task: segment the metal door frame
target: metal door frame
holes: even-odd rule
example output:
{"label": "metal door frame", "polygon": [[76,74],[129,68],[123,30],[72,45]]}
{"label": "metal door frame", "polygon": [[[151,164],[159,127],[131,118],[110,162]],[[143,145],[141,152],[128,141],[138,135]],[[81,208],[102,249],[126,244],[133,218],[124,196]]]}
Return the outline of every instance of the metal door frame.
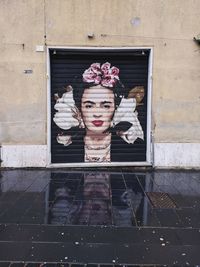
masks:
{"label": "metal door frame", "polygon": [[[153,54],[153,47],[92,47],[86,46],[88,47],[64,46],[47,46],[47,167],[100,167],[129,166],[153,166],[153,151],[152,128],[152,76]],[[149,50],[148,78],[147,97],[147,123],[146,138],[147,142],[146,151],[146,161],[142,162],[122,162],[100,163],[51,163],[51,83],[50,62],[50,49],[57,49],[55,50],[63,49],[84,50],[84,49],[89,50],[113,50],[117,49],[123,51],[130,50],[134,51],[135,50]]]}

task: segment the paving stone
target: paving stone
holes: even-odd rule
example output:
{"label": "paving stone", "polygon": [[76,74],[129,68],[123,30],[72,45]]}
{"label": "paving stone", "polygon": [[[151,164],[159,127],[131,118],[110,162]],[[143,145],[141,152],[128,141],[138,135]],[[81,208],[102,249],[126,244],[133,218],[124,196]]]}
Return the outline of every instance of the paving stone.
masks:
{"label": "paving stone", "polygon": [[[89,171],[70,171],[57,169],[49,171],[22,170],[19,172],[3,171],[4,178],[0,180],[5,184],[8,180],[7,192],[2,192],[0,198],[0,267],[20,267],[25,265],[31,267],[51,267],[55,266],[66,267],[92,267],[125,267],[145,265],[152,266],[196,266],[200,264],[199,252],[200,248],[200,200],[196,187],[186,189],[189,184],[189,179],[193,179],[193,173],[170,172],[169,177],[166,170],[163,181],[162,175],[156,177],[159,186],[153,181],[153,173],[137,173],[125,171],[115,172],[108,171],[102,172],[97,170]],[[153,208],[145,193],[154,191],[168,194],[176,202],[177,208]],[[85,187],[85,177],[94,185],[90,188]],[[178,188],[173,188],[173,184],[183,186],[179,195]],[[168,185],[168,176],[172,183]],[[19,180],[22,184],[20,190]],[[102,184],[106,186],[104,191]]]}

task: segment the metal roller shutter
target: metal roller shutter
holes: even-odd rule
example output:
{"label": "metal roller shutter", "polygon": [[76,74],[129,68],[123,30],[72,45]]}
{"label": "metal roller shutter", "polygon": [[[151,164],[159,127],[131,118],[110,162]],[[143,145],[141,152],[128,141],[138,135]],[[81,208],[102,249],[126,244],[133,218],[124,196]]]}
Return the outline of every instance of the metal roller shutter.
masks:
{"label": "metal roller shutter", "polygon": [[[85,138],[87,127],[80,129],[77,125],[68,129],[60,127],[60,123],[55,123],[55,116],[64,115],[66,120],[68,119],[69,123],[73,120],[73,115],[66,105],[65,114],[59,112],[59,109],[55,110],[56,98],[63,104],[62,98],[66,92],[66,87],[70,85],[74,88],[74,84],[79,82],[78,77],[82,77],[81,74],[90,67],[92,63],[100,63],[100,67],[104,62],[109,62],[113,66],[117,67],[120,71],[119,75],[121,83],[125,86],[121,89],[124,98],[130,97],[130,90],[133,88],[144,88],[144,96],[142,100],[133,111],[137,118],[142,129],[144,136],[143,140],[138,137],[133,144],[123,140],[119,135],[130,129],[130,122],[122,120],[121,124],[117,124],[115,128],[110,128],[109,133],[111,133],[111,143],[109,149],[109,154],[105,161],[116,162],[142,162],[146,161],[146,156],[147,106],[147,93],[149,50],[129,50],[111,49],[113,50],[89,49],[76,50],[70,49],[50,49],[51,92],[51,163],[71,163],[86,162]],[[89,157],[95,162],[99,162],[100,166],[104,161],[105,157]],[[58,135],[61,141],[68,139],[71,135],[70,145],[63,144],[58,142]],[[105,96],[99,93],[99,99],[105,101]],[[76,90],[80,89],[78,84]],[[134,103],[135,98],[131,98],[133,101]],[[127,106],[128,111],[130,107]],[[97,151],[96,154],[101,153]]]}

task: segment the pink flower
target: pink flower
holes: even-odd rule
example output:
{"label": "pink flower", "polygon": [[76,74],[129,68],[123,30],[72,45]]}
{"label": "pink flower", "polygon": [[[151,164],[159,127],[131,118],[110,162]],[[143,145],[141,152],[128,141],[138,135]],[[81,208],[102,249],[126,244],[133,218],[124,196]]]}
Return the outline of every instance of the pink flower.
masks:
{"label": "pink flower", "polygon": [[100,63],[94,63],[90,66],[90,70],[94,73],[98,75],[102,74],[101,73]]}
{"label": "pink flower", "polygon": [[89,68],[84,71],[83,76],[83,81],[89,83],[93,83],[96,85],[100,84],[105,87],[110,87],[110,88],[114,87],[114,86],[119,78],[119,69],[115,67],[112,67],[111,69],[111,65],[109,62],[105,62],[100,68],[100,63],[93,63]]}
{"label": "pink flower", "polygon": [[97,77],[97,73],[96,75],[91,69],[86,70],[83,74],[83,81],[87,82],[88,83],[93,83],[95,78]]}
{"label": "pink flower", "polygon": [[105,75],[103,80],[102,78],[101,85],[105,87],[110,87],[111,88],[115,85],[116,81],[116,80],[109,75],[106,76]]}
{"label": "pink flower", "polygon": [[101,66],[101,69],[104,75],[107,75],[109,72],[111,64],[107,62],[105,63]]}
{"label": "pink flower", "polygon": [[115,67],[112,67],[109,71],[109,73],[113,76],[114,76],[115,79],[119,80],[119,75],[118,77],[119,73],[119,69]]}
{"label": "pink flower", "polygon": [[89,69],[85,70],[85,72],[83,74],[83,81],[85,82],[99,84],[100,82],[101,69],[100,68],[100,63],[93,63],[90,67]]}
{"label": "pink flower", "polygon": [[94,79],[94,82],[96,85],[100,84],[101,81],[101,77],[100,76],[96,76]]}

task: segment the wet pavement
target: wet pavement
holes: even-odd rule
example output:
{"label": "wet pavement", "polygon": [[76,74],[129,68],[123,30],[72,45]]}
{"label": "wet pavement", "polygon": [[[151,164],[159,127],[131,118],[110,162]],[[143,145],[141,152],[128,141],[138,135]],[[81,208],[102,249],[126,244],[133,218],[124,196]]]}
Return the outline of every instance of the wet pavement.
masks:
{"label": "wet pavement", "polygon": [[200,266],[200,171],[164,171],[144,172],[127,169],[114,171],[104,170],[74,171],[54,169],[40,170],[16,170],[2,170],[0,180],[0,266],[46,266],[93,267],[114,267],[135,265],[164,266]]}

